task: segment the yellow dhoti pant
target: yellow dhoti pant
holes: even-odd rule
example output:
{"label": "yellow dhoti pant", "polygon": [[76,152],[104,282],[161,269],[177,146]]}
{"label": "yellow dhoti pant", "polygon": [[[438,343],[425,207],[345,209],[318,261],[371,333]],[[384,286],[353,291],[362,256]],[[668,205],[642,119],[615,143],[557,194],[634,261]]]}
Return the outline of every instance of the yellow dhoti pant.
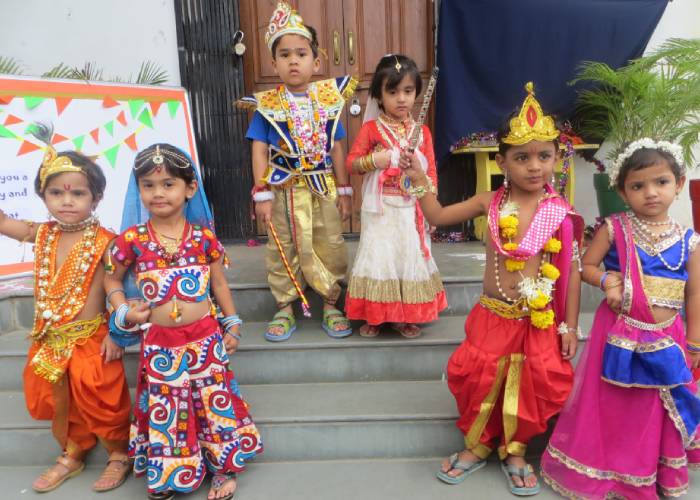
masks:
{"label": "yellow dhoti pant", "polygon": [[[303,184],[294,183],[286,187],[273,187],[274,196],[272,214],[272,221],[291,268],[302,289],[308,284],[328,303],[336,303],[341,291],[339,281],[345,278],[347,267],[347,253],[343,237],[340,216],[335,203],[336,194],[323,198],[315,195]],[[268,282],[279,308],[283,307],[299,298],[295,288],[289,277],[272,236],[268,233],[267,253],[266,260],[268,272]]]}

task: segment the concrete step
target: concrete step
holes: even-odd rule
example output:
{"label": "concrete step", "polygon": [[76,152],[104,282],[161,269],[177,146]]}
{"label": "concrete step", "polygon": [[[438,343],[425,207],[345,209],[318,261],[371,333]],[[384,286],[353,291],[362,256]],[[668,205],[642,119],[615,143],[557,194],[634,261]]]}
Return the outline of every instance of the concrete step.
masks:
{"label": "concrete step", "polygon": [[[449,306],[442,315],[466,315],[477,301],[481,293],[485,262],[484,247],[480,242],[448,244],[434,244],[432,248],[434,256],[444,282]],[[249,248],[243,245],[232,245],[227,247],[232,263],[231,268],[227,272],[227,277],[239,311],[244,320],[251,322],[269,321],[278,308],[268,287],[264,261],[265,255],[264,247]],[[0,285],[0,333],[31,328],[33,317],[33,292],[31,278],[21,278]],[[601,291],[584,284],[582,288],[582,312],[593,312],[602,298]],[[321,300],[310,288],[307,294],[315,315],[321,317]],[[357,243],[352,241],[348,243],[350,262],[352,264]],[[301,314],[297,303],[297,314]]]}
{"label": "concrete step", "polygon": [[[434,475],[440,466],[441,456],[408,460],[402,459],[285,462],[275,463],[252,463],[240,477],[235,498],[239,500],[436,500],[509,500],[514,498],[508,491],[506,481],[497,462],[492,461],[460,485],[452,486],[439,482]],[[145,498],[146,482],[144,478],[131,477],[117,490],[98,494],[91,491],[91,485],[99,476],[102,468],[90,467],[81,474],[70,480],[49,495],[52,500],[107,500]],[[3,485],[3,498],[11,500],[41,497],[31,489],[31,483],[44,469],[40,467],[0,467],[0,481]],[[209,484],[206,480],[201,489],[185,497],[192,500],[206,500]],[[691,492],[688,498],[697,498],[700,472],[691,472]],[[552,500],[562,498],[544,485],[537,499]]]}
{"label": "concrete step", "polygon": [[[444,316],[438,321],[424,327],[422,336],[416,339],[406,339],[386,328],[378,337],[369,339],[361,337],[356,333],[344,339],[331,339],[320,329],[319,319],[298,321],[298,329],[288,341],[277,343],[268,342],[262,337],[267,323],[247,323],[244,327],[243,339],[238,351],[232,358],[232,365],[240,384],[271,384],[403,380],[439,380],[451,352],[464,340],[464,316]],[[29,344],[26,331],[16,331],[11,333],[0,335],[0,391],[21,390],[23,369]],[[125,357],[125,370],[131,386],[135,385],[139,350],[130,347]],[[586,332],[592,324],[593,313],[583,313],[580,318],[582,329]]]}
{"label": "concrete step", "polygon": [[[251,406],[251,413],[263,436],[265,451],[259,461],[318,460],[375,458],[399,458],[444,455],[462,442],[461,434],[454,425],[457,415],[454,401],[445,383],[439,381],[394,382],[264,385],[242,386],[242,393]],[[51,436],[50,422],[33,420],[27,413],[22,392],[0,392],[0,407],[4,408],[0,418],[0,441],[3,451],[0,457],[0,466],[17,465],[28,466],[49,463],[60,450]],[[105,459],[104,450],[98,449],[91,456],[90,463],[99,463]]]}

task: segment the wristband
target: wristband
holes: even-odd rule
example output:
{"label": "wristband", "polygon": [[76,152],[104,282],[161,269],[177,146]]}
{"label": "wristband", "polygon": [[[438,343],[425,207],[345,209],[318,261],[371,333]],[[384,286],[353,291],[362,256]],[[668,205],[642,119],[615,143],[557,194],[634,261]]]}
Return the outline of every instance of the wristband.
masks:
{"label": "wristband", "polygon": [[337,192],[339,196],[352,196],[353,192],[353,188],[349,185],[338,185],[337,188]]}
{"label": "wristband", "polygon": [[274,194],[272,191],[266,190],[268,191],[261,191],[257,192],[252,195],[253,201],[257,203],[260,202],[272,201],[274,198]]}

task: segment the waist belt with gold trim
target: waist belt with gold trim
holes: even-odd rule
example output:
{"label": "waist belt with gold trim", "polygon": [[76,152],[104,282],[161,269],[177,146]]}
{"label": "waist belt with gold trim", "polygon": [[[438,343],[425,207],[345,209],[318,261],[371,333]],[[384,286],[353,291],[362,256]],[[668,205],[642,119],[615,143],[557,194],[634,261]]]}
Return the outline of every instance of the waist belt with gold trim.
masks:
{"label": "waist belt with gold trim", "polygon": [[35,374],[54,384],[61,379],[66,370],[75,346],[84,344],[99,328],[105,321],[102,314],[93,319],[76,321],[49,329],[40,342],[40,347],[30,362]]}

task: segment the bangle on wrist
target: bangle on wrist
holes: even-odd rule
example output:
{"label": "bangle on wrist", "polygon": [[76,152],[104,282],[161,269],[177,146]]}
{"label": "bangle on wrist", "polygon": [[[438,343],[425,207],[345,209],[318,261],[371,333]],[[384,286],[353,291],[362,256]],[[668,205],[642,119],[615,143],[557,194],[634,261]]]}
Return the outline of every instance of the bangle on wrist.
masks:
{"label": "bangle on wrist", "polygon": [[106,302],[109,307],[110,303],[110,298],[111,298],[113,294],[120,292],[125,293],[125,290],[122,288],[118,288],[109,292],[106,296]]}
{"label": "bangle on wrist", "polygon": [[605,287],[604,285],[606,280],[608,276],[608,272],[606,271],[602,273],[602,274],[599,281],[599,286],[601,290],[605,291]]}
{"label": "bangle on wrist", "polygon": [[257,203],[261,202],[272,201],[274,198],[274,194],[272,191],[268,190],[266,191],[261,191],[257,192],[252,195],[253,201]]}
{"label": "bangle on wrist", "polygon": [[118,306],[115,312],[115,321],[117,326],[121,328],[126,328],[126,316],[129,310],[129,305],[125,302]]}

